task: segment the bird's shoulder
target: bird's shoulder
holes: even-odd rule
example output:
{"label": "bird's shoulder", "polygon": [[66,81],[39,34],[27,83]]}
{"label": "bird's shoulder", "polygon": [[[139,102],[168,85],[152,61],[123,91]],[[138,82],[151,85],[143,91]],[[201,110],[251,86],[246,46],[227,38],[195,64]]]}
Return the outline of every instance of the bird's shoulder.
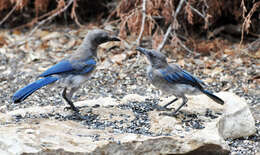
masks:
{"label": "bird's shoulder", "polygon": [[175,64],[169,64],[166,68],[169,72],[173,72],[182,71],[182,69],[179,65]]}
{"label": "bird's shoulder", "polygon": [[87,57],[89,58],[74,59],[70,59],[68,60],[71,64],[73,68],[78,69],[85,68],[83,67],[95,66],[97,62],[97,61],[96,59],[92,57]]}
{"label": "bird's shoulder", "polygon": [[170,64],[166,66],[161,68],[156,69],[155,72],[156,72],[166,75],[175,74],[177,72],[181,72],[182,70],[178,65],[174,64]]}

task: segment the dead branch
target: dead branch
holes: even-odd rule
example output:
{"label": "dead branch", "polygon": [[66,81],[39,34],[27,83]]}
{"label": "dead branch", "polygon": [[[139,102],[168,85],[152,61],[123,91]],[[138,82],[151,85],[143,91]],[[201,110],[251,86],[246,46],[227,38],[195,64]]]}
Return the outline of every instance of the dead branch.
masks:
{"label": "dead branch", "polygon": [[172,15],[174,14],[173,22],[170,24],[167,30],[167,31],[164,36],[162,43],[158,46],[157,51],[161,51],[161,50],[164,46],[172,29],[172,25],[173,26],[176,21],[177,23],[177,16],[179,12],[182,7],[183,4],[185,0],[181,0],[178,5],[177,9],[176,9],[175,13],[173,12],[172,11]]}
{"label": "dead branch", "polygon": [[47,18],[38,23],[38,25],[34,27],[34,29],[29,33],[29,37],[30,36],[42,25],[48,21],[52,19],[58,15],[66,10],[67,10],[68,7],[72,4],[74,0],[70,0],[65,7],[59,10],[55,13]]}
{"label": "dead branch", "polygon": [[[206,16],[204,15],[192,6],[190,5],[187,6],[189,7],[195,12],[203,18],[206,18]],[[185,3],[187,4],[189,3],[185,0]]]}
{"label": "dead branch", "polygon": [[138,37],[136,41],[137,45],[141,44],[140,43],[140,41],[142,37],[144,30],[145,21],[146,17],[146,0],[143,0],[142,11],[142,23],[140,32]]}
{"label": "dead branch", "polygon": [[9,18],[12,13],[16,10],[18,3],[15,4],[15,5],[11,10],[3,19],[0,23],[1,26],[8,18]]}
{"label": "dead branch", "polygon": [[161,51],[161,50],[164,46],[172,29],[172,24],[170,24],[164,36],[162,43],[158,46],[157,51]]}
{"label": "dead branch", "polygon": [[177,42],[187,51],[191,54],[192,53],[194,52],[192,51],[186,46],[184,45],[186,44],[182,43],[183,42],[179,39],[177,39]]}
{"label": "dead branch", "polygon": [[[252,8],[246,17],[244,17],[244,23],[243,21],[242,28],[241,39],[240,43],[240,47],[241,47],[243,40],[244,36],[244,32],[245,30],[248,34],[251,23],[251,18],[253,14],[260,5],[260,2],[256,2],[253,6]],[[244,8],[244,2],[243,0],[242,0],[242,4],[240,5],[243,5],[242,7]],[[243,15],[244,16],[244,12]]]}
{"label": "dead branch", "polygon": [[38,25],[34,27],[34,28],[29,34],[26,38],[28,38],[28,39],[21,41],[20,40],[17,44],[17,42],[9,46],[9,47],[18,46],[22,45],[29,41],[33,40],[31,37],[36,30],[42,25],[46,22],[52,19],[58,15],[66,10],[67,10],[68,7],[72,4],[74,0],[70,0],[67,4],[68,5],[66,5],[61,9],[60,9],[56,12],[47,18],[38,23]]}
{"label": "dead branch", "polygon": [[82,23],[81,25],[80,22],[78,20],[78,18],[76,14],[76,8],[78,5],[77,4],[77,0],[74,0],[71,12],[71,18],[74,19],[75,23],[80,27],[83,27]]}

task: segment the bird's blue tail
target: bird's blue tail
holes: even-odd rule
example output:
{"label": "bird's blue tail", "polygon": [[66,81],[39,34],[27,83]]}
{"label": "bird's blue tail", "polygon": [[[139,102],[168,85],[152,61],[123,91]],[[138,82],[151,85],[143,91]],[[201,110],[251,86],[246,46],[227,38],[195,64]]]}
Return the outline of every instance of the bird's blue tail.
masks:
{"label": "bird's blue tail", "polygon": [[17,91],[15,93],[12,98],[13,102],[18,103],[16,102],[20,102],[24,100],[34,92],[42,87],[43,87],[54,82],[58,80],[58,78],[56,77],[48,76],[50,77],[46,77],[38,80],[32,83]]}
{"label": "bird's blue tail", "polygon": [[203,90],[201,91],[213,100],[219,104],[223,105],[224,103],[224,101],[210,92],[206,90]]}

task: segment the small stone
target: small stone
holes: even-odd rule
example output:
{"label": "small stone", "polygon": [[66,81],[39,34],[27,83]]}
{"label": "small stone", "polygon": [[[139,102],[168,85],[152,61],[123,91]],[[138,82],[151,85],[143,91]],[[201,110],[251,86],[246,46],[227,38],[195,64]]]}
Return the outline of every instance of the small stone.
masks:
{"label": "small stone", "polygon": [[245,100],[231,93],[224,93],[226,94],[222,94],[222,96],[226,96],[225,99],[224,110],[224,114],[219,121],[218,126],[220,134],[225,138],[238,138],[252,135],[256,132],[255,121],[249,108]]}

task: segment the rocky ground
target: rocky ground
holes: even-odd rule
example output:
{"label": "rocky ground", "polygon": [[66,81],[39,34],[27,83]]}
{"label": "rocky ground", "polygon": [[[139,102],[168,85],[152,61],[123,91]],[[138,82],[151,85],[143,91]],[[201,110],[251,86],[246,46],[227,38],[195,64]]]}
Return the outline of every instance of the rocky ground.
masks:
{"label": "rocky ground", "polygon": [[[89,81],[77,93],[73,100],[79,101],[89,99],[96,99],[102,97],[110,97],[118,101],[128,94],[136,94],[148,96],[144,102],[129,102],[126,104],[118,105],[118,109],[129,110],[134,113],[134,118],[130,119],[128,114],[122,114],[117,116],[121,120],[115,122],[100,120],[98,115],[91,114],[92,110],[99,107],[101,105],[85,106],[81,108],[86,108],[91,112],[86,120],[81,120],[77,116],[71,115],[63,116],[56,112],[45,115],[32,115],[29,113],[24,116],[18,115],[14,115],[11,122],[1,122],[2,125],[7,124],[15,124],[21,122],[26,122],[27,119],[41,118],[54,119],[61,121],[66,120],[73,120],[79,122],[88,128],[102,130],[106,128],[112,128],[114,132],[123,133],[133,133],[147,136],[170,135],[167,132],[157,133],[152,132],[150,120],[148,117],[148,112],[153,111],[160,100],[160,95],[159,91],[150,85],[145,77],[145,71],[146,61],[142,56],[136,55],[136,51],[121,49],[127,46],[122,41],[121,44],[110,43],[102,46],[99,52],[99,66]],[[29,38],[26,38],[26,33],[18,31],[0,31],[0,43],[1,47],[0,52],[0,111],[4,113],[34,106],[45,107],[49,105],[60,107],[65,105],[60,97],[62,88],[56,87],[52,88],[48,87],[41,89],[29,97],[26,101],[16,104],[12,103],[10,98],[16,90],[35,80],[40,73],[66,56],[71,53],[77,48],[87,31],[84,29],[71,30],[71,28],[48,28],[39,30]],[[170,62],[177,63],[200,78],[208,84],[208,89],[215,92],[226,91],[233,92],[245,99],[250,107],[256,122],[257,132],[253,135],[248,137],[236,139],[227,139],[226,141],[231,148],[232,154],[253,154],[260,151],[260,87],[259,83],[260,65],[260,60],[245,53],[238,52],[238,43],[231,44],[226,41],[221,42],[215,40],[221,47],[224,42],[223,48],[219,52],[208,55],[201,55],[196,53],[176,52],[179,50],[165,52],[169,57]],[[203,128],[203,122],[197,117],[197,113],[192,114],[181,112],[180,117],[183,119],[182,126],[188,129],[199,129]],[[221,114],[217,113],[209,109],[205,115],[213,119]],[[16,46],[15,42],[20,42],[27,39],[33,39],[27,43]],[[146,37],[143,46],[147,48],[151,44]],[[95,140],[99,140],[98,136],[93,135]],[[111,118],[114,117],[111,111]]]}

